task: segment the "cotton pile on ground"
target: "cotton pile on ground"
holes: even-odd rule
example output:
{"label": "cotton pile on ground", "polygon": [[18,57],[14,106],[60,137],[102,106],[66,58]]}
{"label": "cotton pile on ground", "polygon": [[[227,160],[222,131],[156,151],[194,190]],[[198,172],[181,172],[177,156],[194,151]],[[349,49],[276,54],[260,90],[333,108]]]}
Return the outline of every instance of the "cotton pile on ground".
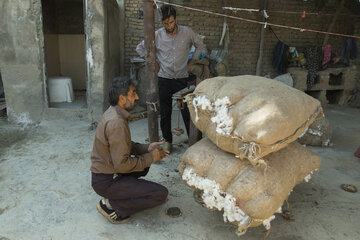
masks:
{"label": "cotton pile on ground", "polygon": [[202,197],[207,208],[224,211],[224,220],[238,225],[238,235],[245,234],[247,227],[254,227],[263,224],[269,230],[271,220],[275,218],[273,214],[281,209],[282,202],[287,199],[294,186],[304,179],[308,180],[312,172],[318,170],[321,162],[320,158],[297,143],[293,143],[322,112],[320,102],[304,93],[277,81],[255,76],[239,76],[235,77],[219,77],[205,80],[198,85],[193,94],[186,96],[193,122],[210,139],[204,139],[188,149],[184,155],[179,168],[183,180],[188,185],[203,192]]}

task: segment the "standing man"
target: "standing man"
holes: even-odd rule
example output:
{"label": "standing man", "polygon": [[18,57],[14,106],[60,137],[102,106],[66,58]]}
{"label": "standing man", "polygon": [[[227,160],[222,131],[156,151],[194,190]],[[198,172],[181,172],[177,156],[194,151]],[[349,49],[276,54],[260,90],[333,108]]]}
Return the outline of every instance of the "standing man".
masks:
{"label": "standing man", "polygon": [[[170,152],[172,148],[171,116],[172,112],[172,95],[182,89],[188,86],[188,82],[192,80],[189,76],[188,70],[189,72],[193,64],[199,57],[203,49],[204,45],[198,34],[197,34],[189,27],[177,25],[176,20],[176,11],[171,5],[164,5],[161,7],[163,28],[161,28],[155,32],[155,38],[156,50],[158,82],[159,91],[160,111],[161,118],[160,123],[163,137],[166,141],[163,148]],[[182,115],[188,135],[189,134],[190,114],[186,105],[185,109],[181,110]],[[142,57],[143,57],[147,54],[144,45],[144,40],[136,48],[137,53]],[[189,52],[193,44],[196,49],[190,62],[188,62]]]}
{"label": "standing man", "polygon": [[100,213],[112,223],[118,224],[127,222],[132,214],[164,203],[167,199],[168,191],[165,187],[159,184],[138,178],[147,174],[152,163],[160,160],[169,154],[159,147],[164,142],[155,142],[150,144],[141,144],[132,142],[128,122],[129,115],[128,111],[135,107],[135,101],[139,99],[134,86],[130,81],[128,77],[119,77],[114,79],[109,88],[109,101],[111,106],[104,113],[97,127],[95,137],[91,158],[92,186],[96,193],[105,198],[98,203],[97,208]]}

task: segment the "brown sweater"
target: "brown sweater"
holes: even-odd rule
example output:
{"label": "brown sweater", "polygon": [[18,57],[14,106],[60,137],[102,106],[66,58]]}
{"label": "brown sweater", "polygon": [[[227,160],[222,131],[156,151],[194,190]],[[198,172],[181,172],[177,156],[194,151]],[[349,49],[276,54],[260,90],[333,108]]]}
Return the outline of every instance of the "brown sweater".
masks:
{"label": "brown sweater", "polygon": [[110,106],[103,115],[97,126],[93,148],[91,156],[91,172],[96,173],[108,174],[137,172],[142,171],[153,163],[152,154],[148,152],[148,144],[141,144],[132,142],[128,121],[129,113],[125,110],[118,106]]}

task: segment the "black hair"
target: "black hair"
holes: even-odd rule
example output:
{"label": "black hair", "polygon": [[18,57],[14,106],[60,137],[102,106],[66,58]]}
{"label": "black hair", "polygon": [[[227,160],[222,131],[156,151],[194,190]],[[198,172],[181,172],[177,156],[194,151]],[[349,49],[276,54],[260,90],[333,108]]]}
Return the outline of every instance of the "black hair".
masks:
{"label": "black hair", "polygon": [[128,76],[117,76],[119,77],[115,77],[109,87],[109,91],[108,89],[109,95],[109,102],[111,106],[115,106],[118,104],[119,98],[120,95],[127,96],[130,89],[130,85],[136,86],[135,85],[130,79]]}
{"label": "black hair", "polygon": [[170,16],[173,16],[175,20],[176,16],[176,12],[175,8],[170,5],[163,5],[161,8],[162,17],[162,21],[164,21],[166,19],[170,18]]}

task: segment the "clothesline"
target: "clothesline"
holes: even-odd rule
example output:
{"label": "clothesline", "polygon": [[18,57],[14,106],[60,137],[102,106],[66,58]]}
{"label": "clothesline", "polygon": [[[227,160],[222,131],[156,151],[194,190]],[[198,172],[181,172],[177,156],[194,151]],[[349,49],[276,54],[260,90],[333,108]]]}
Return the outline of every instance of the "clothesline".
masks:
{"label": "clothesline", "polygon": [[[300,15],[303,14],[303,11],[299,12],[289,11],[282,11],[259,9],[238,8],[231,7],[222,7],[222,9],[226,10],[230,10],[234,12],[240,11],[257,12],[264,10],[269,13],[273,13],[288,14],[296,14]],[[306,12],[306,15],[326,16],[334,16],[336,15],[350,17],[359,17],[359,15],[353,15],[345,13],[333,14],[326,13],[322,13]]]}
{"label": "clothesline", "polygon": [[360,36],[350,35],[337,33],[321,31],[317,30],[302,28],[296,27],[277,24],[266,22],[259,21],[245,18],[228,15],[220,13],[213,12],[190,7],[184,6],[177,4],[166,2],[159,0],[154,0],[154,2],[157,6],[157,3],[161,3],[171,5],[176,7],[183,8],[191,10],[205,13],[220,16],[239,20],[264,25],[265,29],[267,25],[281,28],[285,28],[295,30],[297,30],[301,32],[312,32],[331,35],[346,37],[355,38],[360,39]]}
{"label": "clothesline", "polygon": [[258,12],[261,10],[259,9],[254,9],[242,8],[226,7],[222,7],[222,9],[227,10],[236,11],[234,12],[239,11],[245,11],[254,12]]}

